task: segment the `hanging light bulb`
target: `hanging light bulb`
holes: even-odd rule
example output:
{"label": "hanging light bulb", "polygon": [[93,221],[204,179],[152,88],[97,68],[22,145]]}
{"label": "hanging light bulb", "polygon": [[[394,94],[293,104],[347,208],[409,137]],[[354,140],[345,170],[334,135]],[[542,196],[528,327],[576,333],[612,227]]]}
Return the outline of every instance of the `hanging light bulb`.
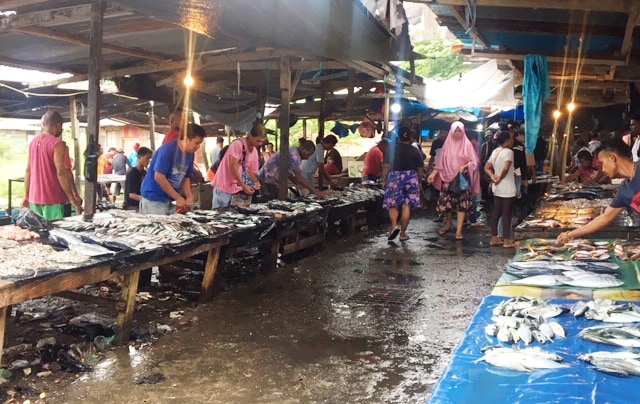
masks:
{"label": "hanging light bulb", "polygon": [[561,112],[559,110],[555,110],[553,113],[554,120],[555,118],[556,120],[561,116]]}
{"label": "hanging light bulb", "polygon": [[194,82],[194,80],[190,73],[187,73],[183,81],[185,86],[189,88],[193,86]]}

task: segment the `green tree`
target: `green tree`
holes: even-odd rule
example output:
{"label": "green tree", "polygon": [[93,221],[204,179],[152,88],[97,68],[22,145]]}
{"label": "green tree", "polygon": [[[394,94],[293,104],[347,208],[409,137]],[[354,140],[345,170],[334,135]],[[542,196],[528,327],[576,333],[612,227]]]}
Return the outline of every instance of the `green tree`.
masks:
{"label": "green tree", "polygon": [[[431,41],[414,43],[414,51],[425,56],[425,58],[416,60],[415,63],[416,74],[426,78],[442,80],[445,80],[470,70],[467,66],[463,64],[464,59],[462,55],[453,50],[453,45],[459,45],[460,41],[452,42],[445,40],[433,40]],[[404,62],[400,65],[404,70],[409,70],[409,62]]]}

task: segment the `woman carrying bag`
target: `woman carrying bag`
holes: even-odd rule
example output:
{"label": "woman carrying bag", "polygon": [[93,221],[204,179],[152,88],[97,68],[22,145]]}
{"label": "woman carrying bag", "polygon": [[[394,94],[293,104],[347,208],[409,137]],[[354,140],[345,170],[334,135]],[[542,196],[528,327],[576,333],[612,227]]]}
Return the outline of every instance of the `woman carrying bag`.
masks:
{"label": "woman carrying bag", "polygon": [[[457,212],[457,219],[456,240],[464,240],[463,230],[465,215],[471,212],[473,208],[472,196],[480,194],[479,165],[479,159],[476,151],[466,135],[463,122],[456,121],[452,124],[433,172],[429,176],[427,180],[429,184],[433,184],[436,189],[440,190],[440,195],[438,200],[437,211],[446,215],[445,224],[439,231],[439,235],[445,235],[452,227],[452,213]],[[464,190],[459,186],[461,173],[469,183],[469,188]]]}

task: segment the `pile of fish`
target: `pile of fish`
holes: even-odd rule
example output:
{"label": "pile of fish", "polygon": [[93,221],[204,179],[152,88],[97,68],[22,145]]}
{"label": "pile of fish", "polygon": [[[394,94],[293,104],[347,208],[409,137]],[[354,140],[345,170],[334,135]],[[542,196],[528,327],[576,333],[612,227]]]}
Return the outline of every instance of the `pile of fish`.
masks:
{"label": "pile of fish", "polygon": [[510,282],[512,284],[544,287],[561,286],[570,286],[595,289],[616,287],[624,284],[621,277],[619,265],[611,262],[601,262],[569,260],[565,261],[551,261],[547,262],[535,261],[511,262],[507,265],[506,272],[519,278]]}
{"label": "pile of fish", "polygon": [[485,334],[492,336],[496,336],[499,341],[506,343],[517,343],[521,340],[527,346],[534,340],[539,343],[552,342],[554,337],[566,338],[566,333],[562,325],[557,322],[547,320],[560,314],[564,311],[560,306],[548,303],[542,299],[525,297],[516,297],[502,302],[494,308],[491,320],[495,322],[485,326]]}
{"label": "pile of fish", "polygon": [[567,259],[571,260],[604,261],[610,258],[609,248],[610,244],[608,241],[594,241],[582,239],[572,241],[563,245],[556,244],[555,240],[538,239],[529,240],[523,244],[521,248],[527,251],[523,256],[523,260],[527,261],[540,260],[550,260],[561,261]]}
{"label": "pile of fish", "polygon": [[621,376],[625,377],[631,375],[640,376],[640,353],[629,351],[598,351],[585,354],[579,356],[580,360],[591,363],[596,370],[617,376]]}
{"label": "pile of fish", "polygon": [[551,369],[566,368],[570,366],[563,362],[563,358],[555,353],[545,351],[538,347],[529,347],[521,349],[502,347],[490,347],[484,350],[484,355],[474,362],[484,361],[494,366],[515,371],[527,372],[531,372],[542,369]]}
{"label": "pile of fish", "polygon": [[570,309],[570,313],[577,317],[583,316],[588,319],[597,320],[612,323],[621,323],[640,322],[640,306],[630,303],[619,304],[612,300],[606,299],[597,299],[589,301],[579,301],[572,305]]}
{"label": "pile of fish", "polygon": [[286,201],[271,201],[266,203],[256,204],[252,204],[251,207],[257,209],[258,212],[265,214],[277,214],[285,216],[295,216],[306,213],[315,212],[319,212],[323,210],[323,207],[318,203],[312,202],[308,201],[298,201],[294,202]]}
{"label": "pile of fish", "polygon": [[52,246],[40,243],[21,243],[13,242],[14,244],[4,242],[0,244],[0,278],[5,279],[22,279],[36,276],[40,271],[47,270],[47,272],[72,268],[82,263],[88,262],[91,259],[87,256],[73,251],[57,251]]}
{"label": "pile of fish", "polygon": [[612,243],[614,252],[616,256],[622,260],[640,260],[640,240],[617,240]]}
{"label": "pile of fish", "polygon": [[40,237],[39,233],[30,230],[24,229],[18,226],[14,225],[7,225],[3,226],[0,226],[0,239],[21,241],[28,240],[39,239]]}
{"label": "pile of fish", "polygon": [[609,324],[590,327],[583,329],[578,335],[582,338],[589,341],[610,345],[619,346],[629,348],[640,348],[640,328],[626,324]]}

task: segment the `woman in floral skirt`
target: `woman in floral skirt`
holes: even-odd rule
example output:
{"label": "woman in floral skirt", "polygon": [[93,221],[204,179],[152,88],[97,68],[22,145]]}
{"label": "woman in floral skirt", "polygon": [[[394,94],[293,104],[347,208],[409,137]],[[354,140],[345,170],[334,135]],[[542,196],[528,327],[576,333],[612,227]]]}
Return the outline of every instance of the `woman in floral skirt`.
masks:
{"label": "woman in floral skirt", "polygon": [[[416,147],[412,146],[412,130],[409,126],[401,125],[397,133],[397,140],[389,145],[384,157],[384,162],[382,178],[385,191],[383,207],[388,210],[391,223],[391,231],[387,240],[392,241],[399,235],[401,243],[409,239],[406,232],[410,219],[411,208],[419,208],[421,204],[422,189],[421,180],[424,174],[424,159]],[[400,219],[400,227],[398,227],[398,219]]]}
{"label": "woman in floral skirt", "polygon": [[[460,240],[464,239],[463,230],[465,215],[471,212],[473,207],[472,196],[480,194],[479,167],[479,158],[477,152],[467,137],[463,123],[458,121],[452,124],[435,167],[427,179],[428,183],[432,184],[441,192],[438,200],[437,211],[446,215],[445,224],[439,231],[439,235],[445,235],[452,227],[452,213],[457,212],[457,220],[456,239]],[[461,192],[455,192],[449,187],[459,174],[464,174],[471,188]]]}

